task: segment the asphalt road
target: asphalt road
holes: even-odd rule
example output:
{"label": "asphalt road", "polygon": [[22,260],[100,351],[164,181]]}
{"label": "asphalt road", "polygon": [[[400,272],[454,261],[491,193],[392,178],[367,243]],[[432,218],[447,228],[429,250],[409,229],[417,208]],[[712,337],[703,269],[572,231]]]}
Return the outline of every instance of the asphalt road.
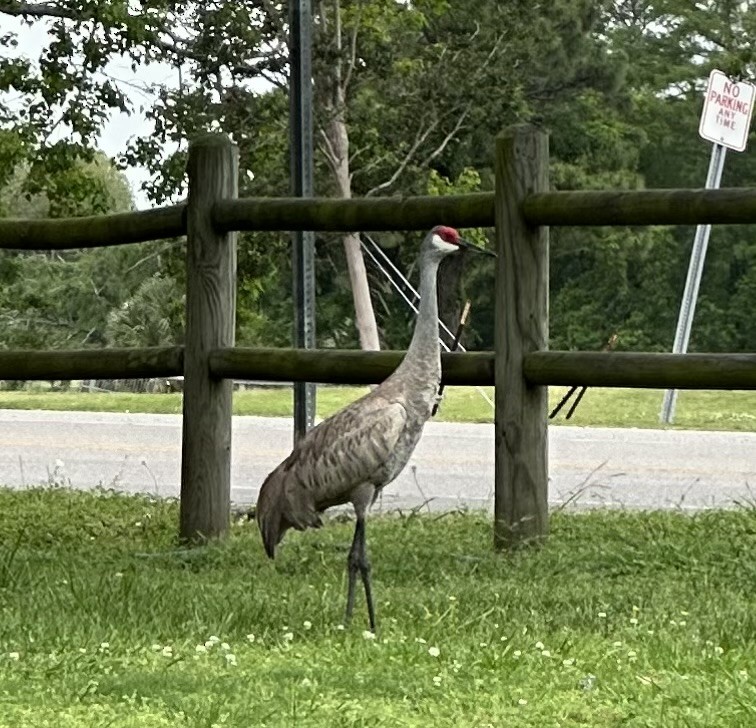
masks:
{"label": "asphalt road", "polygon": [[[569,427],[550,428],[550,502],[584,506],[610,505],[640,508],[698,508],[728,506],[740,501],[756,502],[756,434]],[[53,483],[79,488],[110,487],[126,491],[145,491],[165,496],[178,496],[181,446],[180,416],[162,415],[0,410],[0,484],[16,487]],[[430,423],[408,467],[386,491],[376,508],[390,509],[426,506],[435,510],[461,507],[484,508],[492,505],[494,464],[493,425]],[[233,435],[232,501],[242,504],[254,502],[264,476],[288,454],[292,440],[291,420],[281,418],[235,417]]]}

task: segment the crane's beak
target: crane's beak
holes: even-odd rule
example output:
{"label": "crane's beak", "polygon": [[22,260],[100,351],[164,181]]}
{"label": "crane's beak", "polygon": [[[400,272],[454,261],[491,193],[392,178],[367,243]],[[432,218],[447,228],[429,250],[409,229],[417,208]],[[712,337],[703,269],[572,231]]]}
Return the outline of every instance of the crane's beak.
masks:
{"label": "crane's beak", "polygon": [[459,247],[470,250],[474,252],[486,255],[493,257],[496,257],[496,253],[493,252],[476,245],[469,241],[459,238],[457,243]]}

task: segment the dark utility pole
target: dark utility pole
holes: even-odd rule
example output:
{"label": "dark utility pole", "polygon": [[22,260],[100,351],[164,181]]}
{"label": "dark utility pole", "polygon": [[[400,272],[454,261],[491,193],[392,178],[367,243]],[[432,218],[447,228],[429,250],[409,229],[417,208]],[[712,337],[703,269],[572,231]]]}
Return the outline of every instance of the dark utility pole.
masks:
{"label": "dark utility pole", "polygon": [[[311,0],[291,0],[289,15],[290,23],[289,46],[290,72],[290,135],[292,195],[299,197],[313,197],[313,130],[312,107],[312,24]],[[292,233],[294,309],[295,317],[294,347],[308,349],[315,348],[315,291],[314,258],[315,237],[312,231]],[[294,443],[298,442],[314,424],[316,389],[314,383],[294,382]]]}

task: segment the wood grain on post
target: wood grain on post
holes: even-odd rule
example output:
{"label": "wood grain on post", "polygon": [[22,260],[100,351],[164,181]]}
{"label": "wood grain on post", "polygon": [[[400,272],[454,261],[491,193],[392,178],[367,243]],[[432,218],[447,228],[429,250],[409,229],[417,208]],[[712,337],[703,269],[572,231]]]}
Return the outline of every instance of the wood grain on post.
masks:
{"label": "wood grain on post", "polygon": [[496,548],[510,548],[541,540],[548,534],[547,387],[528,385],[522,368],[525,354],[546,349],[548,339],[548,228],[529,226],[522,215],[522,201],[530,194],[545,191],[548,187],[548,136],[543,132],[524,125],[505,130],[497,139],[495,157],[496,186],[495,201],[497,264],[495,302],[496,323],[495,328],[495,509],[494,542]]}
{"label": "wood grain on post", "polygon": [[185,376],[183,416],[180,521],[180,538],[185,541],[200,541],[225,535],[229,526],[231,445],[232,381],[212,377],[209,368],[209,353],[216,348],[234,346],[236,271],[236,233],[217,233],[211,222],[212,207],[216,201],[236,197],[238,193],[238,150],[227,136],[211,134],[199,138],[190,145],[188,161],[189,198],[187,209],[187,266]]}

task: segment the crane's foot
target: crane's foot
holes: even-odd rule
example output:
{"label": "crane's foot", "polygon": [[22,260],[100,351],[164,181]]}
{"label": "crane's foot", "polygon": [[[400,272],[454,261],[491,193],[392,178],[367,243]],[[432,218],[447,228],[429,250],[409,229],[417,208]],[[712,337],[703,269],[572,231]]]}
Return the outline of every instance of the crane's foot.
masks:
{"label": "crane's foot", "polygon": [[368,612],[370,629],[372,633],[376,631],[376,623],[371,580],[371,566],[367,557],[365,541],[365,520],[358,518],[355,529],[355,534],[348,558],[348,588],[345,624],[349,624],[353,615],[357,575],[359,574],[364,587]]}

